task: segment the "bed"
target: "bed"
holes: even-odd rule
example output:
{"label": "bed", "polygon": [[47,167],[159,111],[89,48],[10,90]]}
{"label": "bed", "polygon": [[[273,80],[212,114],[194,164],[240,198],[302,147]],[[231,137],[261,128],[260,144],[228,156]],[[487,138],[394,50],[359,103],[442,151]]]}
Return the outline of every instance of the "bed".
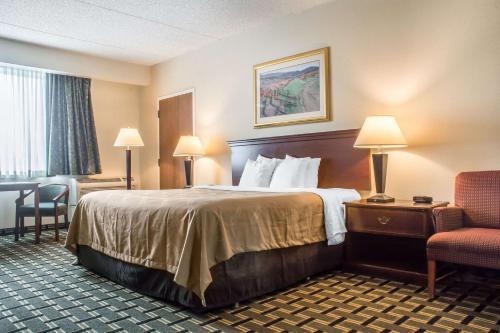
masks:
{"label": "bed", "polygon": [[[333,215],[324,213],[328,207],[337,207],[332,203],[350,199],[349,192],[324,189],[287,191],[248,189],[225,187],[202,187],[186,190],[144,191],[107,191],[86,195],[78,204],[68,235],[66,247],[76,255],[80,264],[95,272],[132,289],[151,296],[184,305],[196,311],[203,311],[228,305],[289,286],[310,276],[333,269],[341,263],[343,246],[341,241],[331,243],[327,220]],[[351,148],[358,130],[351,130],[229,142],[232,152],[233,183],[238,184],[246,159],[262,155],[282,158],[286,152],[297,156],[323,157],[319,172],[319,188],[334,187],[364,189],[369,188],[368,153]]]}

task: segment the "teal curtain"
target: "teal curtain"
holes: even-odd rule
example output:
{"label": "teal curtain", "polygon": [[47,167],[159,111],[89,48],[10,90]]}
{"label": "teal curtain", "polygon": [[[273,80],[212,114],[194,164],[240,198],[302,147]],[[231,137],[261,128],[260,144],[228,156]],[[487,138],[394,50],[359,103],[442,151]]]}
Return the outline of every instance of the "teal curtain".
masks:
{"label": "teal curtain", "polygon": [[101,167],[94,119],[93,114],[90,89],[91,85],[91,79],[55,74],[47,74],[46,79],[47,129],[47,175],[85,175],[101,173]]}

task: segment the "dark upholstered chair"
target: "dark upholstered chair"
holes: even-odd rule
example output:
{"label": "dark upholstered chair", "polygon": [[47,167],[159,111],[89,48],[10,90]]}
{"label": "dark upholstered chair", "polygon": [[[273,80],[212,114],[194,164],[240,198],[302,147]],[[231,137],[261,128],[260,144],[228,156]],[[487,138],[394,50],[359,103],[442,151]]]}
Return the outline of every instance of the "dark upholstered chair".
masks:
{"label": "dark upholstered chair", "polygon": [[467,172],[461,173],[456,177],[455,190],[455,207],[442,207],[434,209],[435,233],[428,241],[427,246],[428,272],[428,288],[430,297],[434,297],[435,291],[436,263],[438,261],[496,269],[500,269],[500,171]]}
{"label": "dark upholstered chair", "polygon": [[[39,194],[40,200],[39,205],[40,217],[49,216],[54,217],[55,236],[55,240],[59,241],[59,233],[58,216],[64,215],[65,228],[67,228],[68,222],[68,208],[69,186],[62,184],[47,184],[39,188]],[[35,217],[35,204],[24,204],[24,199],[33,192],[29,192],[16,200],[16,230],[20,230],[21,237],[24,237],[24,217]]]}

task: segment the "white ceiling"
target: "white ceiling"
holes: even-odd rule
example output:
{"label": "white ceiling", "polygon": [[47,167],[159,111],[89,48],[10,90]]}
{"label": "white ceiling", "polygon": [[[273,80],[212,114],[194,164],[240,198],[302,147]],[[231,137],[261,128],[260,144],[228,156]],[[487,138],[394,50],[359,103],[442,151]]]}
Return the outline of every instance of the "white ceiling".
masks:
{"label": "white ceiling", "polygon": [[139,64],[152,65],[176,56],[214,41],[237,33],[281,16],[297,13],[332,0],[0,0],[0,37],[125,61]]}

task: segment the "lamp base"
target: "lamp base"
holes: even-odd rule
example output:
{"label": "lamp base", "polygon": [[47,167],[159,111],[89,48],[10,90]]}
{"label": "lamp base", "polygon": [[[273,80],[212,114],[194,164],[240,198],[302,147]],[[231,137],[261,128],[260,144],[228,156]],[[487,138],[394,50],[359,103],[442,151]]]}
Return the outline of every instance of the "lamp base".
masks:
{"label": "lamp base", "polygon": [[395,200],[394,198],[389,196],[382,193],[383,194],[377,194],[371,197],[367,198],[367,202],[381,203],[385,203],[394,202]]}
{"label": "lamp base", "polygon": [[187,157],[184,161],[185,175],[186,179],[186,183],[185,188],[191,188],[193,184],[192,185],[192,180],[193,162],[193,158],[191,157]]}
{"label": "lamp base", "polygon": [[367,199],[368,202],[379,203],[386,203],[393,202],[396,200],[391,197],[384,194],[385,191],[386,175],[387,170],[388,154],[379,152],[372,154],[372,159],[374,171],[376,190],[377,194]]}

